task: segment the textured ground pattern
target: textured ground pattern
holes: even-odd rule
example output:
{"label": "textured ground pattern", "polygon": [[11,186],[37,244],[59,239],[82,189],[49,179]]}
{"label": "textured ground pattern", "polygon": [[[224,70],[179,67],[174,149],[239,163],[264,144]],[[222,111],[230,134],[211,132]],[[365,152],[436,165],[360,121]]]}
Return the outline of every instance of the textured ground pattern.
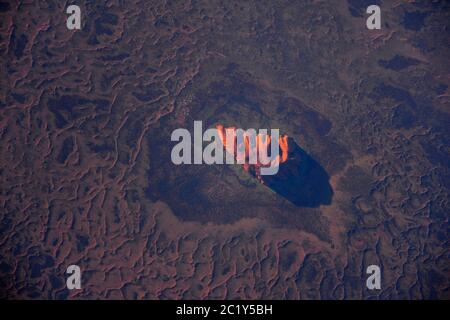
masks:
{"label": "textured ground pattern", "polygon": [[[82,13],[82,30],[67,30],[67,1],[0,1],[0,298],[40,299],[450,299],[449,200],[450,178],[449,30],[450,8],[448,1],[320,1],[193,1],[77,1]],[[286,174],[268,181],[274,188],[261,184],[239,166],[174,166],[170,161],[170,132],[177,127],[190,128],[196,119],[211,127],[217,123],[245,128],[277,128],[296,142],[305,162],[297,180]],[[374,3],[382,8],[382,30],[367,30],[365,8]],[[82,290],[67,290],[65,270],[74,263],[82,269]],[[381,290],[366,289],[366,266],[377,264],[382,269]]]}

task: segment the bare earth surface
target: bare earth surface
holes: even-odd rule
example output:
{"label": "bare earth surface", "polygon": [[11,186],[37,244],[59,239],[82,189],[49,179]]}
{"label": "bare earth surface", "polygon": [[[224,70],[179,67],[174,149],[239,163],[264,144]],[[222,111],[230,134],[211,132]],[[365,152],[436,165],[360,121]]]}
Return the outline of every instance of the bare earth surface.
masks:
{"label": "bare earth surface", "polygon": [[[0,298],[39,299],[374,299],[450,299],[449,201],[450,171],[449,37],[450,6],[447,1],[119,1],[78,1],[82,11],[82,30],[67,30],[66,1],[0,1]],[[192,128],[193,120],[202,120],[206,129],[218,123],[243,128],[278,128],[291,139],[291,160],[263,185],[238,165],[172,165],[170,133],[176,128]],[[382,30],[367,30],[365,8],[370,4],[379,4],[382,10]],[[66,290],[66,268],[73,263],[82,269],[82,290]],[[375,264],[382,268],[381,290],[366,289],[366,267]]]}

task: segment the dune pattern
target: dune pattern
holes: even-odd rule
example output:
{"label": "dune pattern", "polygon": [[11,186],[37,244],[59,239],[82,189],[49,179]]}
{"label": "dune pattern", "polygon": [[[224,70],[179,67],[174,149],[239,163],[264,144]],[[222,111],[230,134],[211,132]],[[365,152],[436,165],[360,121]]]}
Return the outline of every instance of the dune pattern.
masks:
{"label": "dune pattern", "polygon": [[[382,30],[367,30],[364,1],[163,1],[78,1],[82,12],[82,30],[67,30],[66,1],[0,1],[0,9],[0,187],[0,298],[13,299],[450,299],[449,203],[450,171],[449,49],[448,45],[450,9],[448,1],[371,1],[382,6]],[[262,184],[239,166],[176,166],[170,163],[170,133],[174,128],[191,126],[194,120],[202,120],[210,128],[218,123],[245,128],[278,128],[297,144],[299,157],[318,173],[300,172],[301,180],[287,186],[291,172]],[[382,290],[366,289],[366,267],[375,264],[382,268]],[[82,290],[66,289],[66,268],[73,263],[81,267]],[[297,188],[307,196],[296,197]]]}

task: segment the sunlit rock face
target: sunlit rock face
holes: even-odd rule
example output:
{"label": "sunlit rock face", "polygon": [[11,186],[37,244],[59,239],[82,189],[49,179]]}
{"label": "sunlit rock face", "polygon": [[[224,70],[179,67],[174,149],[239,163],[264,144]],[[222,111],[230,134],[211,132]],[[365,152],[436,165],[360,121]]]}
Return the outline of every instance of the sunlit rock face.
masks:
{"label": "sunlit rock face", "polygon": [[[304,150],[289,133],[302,137],[306,136],[314,139],[321,148],[320,156],[326,155],[327,149],[334,152],[336,145],[332,138],[325,135],[330,129],[330,124],[322,115],[295,99],[288,99],[276,92],[272,92],[257,84],[244,81],[238,71],[230,71],[228,84],[210,83],[194,97],[189,115],[169,115],[161,120],[159,125],[148,134],[149,165],[147,174],[148,180],[147,197],[153,201],[164,201],[178,218],[184,221],[221,224],[233,223],[245,218],[258,218],[273,225],[309,231],[324,239],[328,237],[327,231],[328,223],[321,215],[320,207],[331,205],[333,198],[333,192],[330,182],[330,174],[320,161]],[[199,119],[203,121],[203,130],[210,128],[220,128],[223,133],[225,128],[260,129],[280,129],[278,171],[275,175],[260,175],[260,164],[198,164],[173,164],[171,160],[171,151],[178,142],[170,141],[171,133],[178,128],[186,128],[190,133],[194,132],[194,121]],[[293,110],[302,117],[285,116]],[[345,149],[335,158],[346,157]],[[271,120],[271,114],[279,119],[278,123]],[[224,155],[227,151],[227,146],[223,145]],[[272,104],[264,103],[267,98]],[[221,137],[221,142],[225,142],[225,137]],[[265,146],[270,149],[271,142]],[[247,151],[248,144],[244,139]],[[205,141],[204,147],[210,143]]]}

